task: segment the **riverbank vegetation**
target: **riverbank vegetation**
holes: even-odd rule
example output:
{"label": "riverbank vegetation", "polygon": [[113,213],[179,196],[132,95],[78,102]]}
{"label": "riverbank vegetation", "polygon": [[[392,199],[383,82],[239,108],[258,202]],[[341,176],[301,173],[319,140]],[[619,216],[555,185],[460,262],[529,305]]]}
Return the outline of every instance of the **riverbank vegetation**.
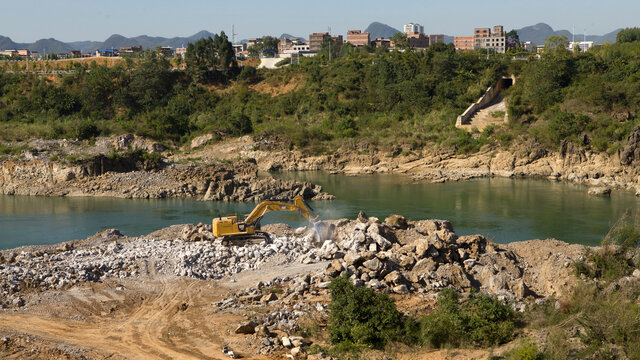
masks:
{"label": "riverbank vegetation", "polygon": [[[192,45],[187,52],[185,71],[173,69],[170,61],[151,51],[135,61],[126,59],[110,66],[75,62],[72,73],[48,76],[0,72],[0,140],[11,141],[29,138],[86,138],[129,132],[159,140],[170,146],[178,146],[203,133],[214,133],[218,139],[249,134],[278,138],[286,146],[315,154],[331,152],[341,146],[385,148],[400,146],[407,151],[441,147],[464,153],[478,151],[482,146],[508,147],[521,137],[532,139],[548,149],[557,149],[565,139],[598,151],[616,152],[638,121],[640,102],[640,43],[636,40],[633,29],[626,29],[619,43],[595,47],[586,53],[574,54],[561,48],[549,49],[540,59],[514,60],[506,56],[489,56],[474,52],[458,53],[449,45],[437,44],[424,51],[388,51],[382,48],[326,47],[320,55],[277,70],[257,70],[252,67],[240,67],[230,55],[230,45],[224,34]],[[507,91],[509,126],[491,126],[482,133],[457,130],[454,125],[456,117],[500,77],[513,73],[519,78],[515,86]]]}

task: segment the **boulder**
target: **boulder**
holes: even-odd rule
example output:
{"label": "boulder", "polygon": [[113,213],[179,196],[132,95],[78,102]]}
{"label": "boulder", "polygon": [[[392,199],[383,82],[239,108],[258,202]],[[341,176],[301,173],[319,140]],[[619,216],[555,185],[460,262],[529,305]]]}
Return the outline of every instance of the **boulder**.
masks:
{"label": "boulder", "polygon": [[401,229],[403,230],[408,228],[408,224],[406,220],[403,216],[399,215],[391,215],[385,219],[385,225],[395,229]]}
{"label": "boulder", "polygon": [[349,251],[344,255],[344,260],[347,264],[356,266],[356,267],[361,265],[364,259],[357,252],[353,251]]}
{"label": "boulder", "polygon": [[375,272],[379,272],[382,268],[383,264],[378,258],[374,258],[372,259],[364,262],[363,265],[368,269]]}
{"label": "boulder", "polygon": [[238,326],[235,331],[236,334],[253,334],[255,333],[255,329],[257,325],[254,321],[249,321]]}
{"label": "boulder", "polygon": [[213,139],[213,135],[211,134],[207,134],[196,137],[192,140],[190,145],[191,149],[195,149],[196,148],[204,145],[212,139]]}
{"label": "boulder", "polygon": [[261,302],[267,302],[274,301],[278,299],[277,295],[274,293],[268,293],[270,294],[266,294],[261,297]]}
{"label": "boulder", "polygon": [[429,273],[436,270],[437,268],[437,263],[431,258],[425,258],[417,261],[414,266],[412,270],[413,272],[418,273]]}
{"label": "boulder", "polygon": [[357,218],[360,223],[368,224],[367,223],[369,222],[366,213],[362,210],[359,211]]}
{"label": "boulder", "polygon": [[590,189],[589,187],[588,193],[589,195],[600,196],[610,196],[611,193],[611,189],[606,187],[591,187]]}

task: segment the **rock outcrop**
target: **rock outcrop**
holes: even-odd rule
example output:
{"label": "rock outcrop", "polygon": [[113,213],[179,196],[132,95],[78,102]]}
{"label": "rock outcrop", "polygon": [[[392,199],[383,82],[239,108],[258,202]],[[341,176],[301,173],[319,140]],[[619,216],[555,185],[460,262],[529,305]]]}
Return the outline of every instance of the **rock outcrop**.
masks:
{"label": "rock outcrop", "polygon": [[20,195],[69,196],[107,196],[125,198],[157,198],[190,197],[203,200],[236,201],[260,201],[273,198],[290,199],[299,194],[307,199],[333,199],[332,195],[323,192],[321,187],[307,182],[286,181],[269,177],[259,177],[256,162],[249,160],[239,160],[232,163],[217,162],[204,165],[167,165],[160,169],[125,171],[121,172],[109,171],[92,177],[92,170],[88,166],[80,165],[69,166],[45,160],[11,160],[0,163],[0,194]]}

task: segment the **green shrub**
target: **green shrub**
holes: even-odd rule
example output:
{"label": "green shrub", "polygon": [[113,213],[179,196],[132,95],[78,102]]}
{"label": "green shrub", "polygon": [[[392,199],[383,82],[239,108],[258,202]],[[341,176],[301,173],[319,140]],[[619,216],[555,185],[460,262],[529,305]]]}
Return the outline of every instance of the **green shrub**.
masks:
{"label": "green shrub", "polygon": [[100,135],[100,132],[97,126],[93,123],[86,121],[81,121],[77,126],[75,130],[75,134],[74,134],[76,138],[82,140],[86,140],[94,138]]}
{"label": "green shrub", "polygon": [[640,243],[640,222],[638,217],[633,218],[628,213],[623,216],[611,228],[605,237],[602,242],[602,247],[598,250],[587,249],[585,260],[574,262],[574,268],[577,275],[584,275],[590,279],[595,278],[611,281],[630,274],[635,269],[638,264],[634,264],[632,258],[631,253],[633,249],[637,248]]}
{"label": "green shrub", "polygon": [[373,290],[366,288],[356,288],[346,275],[333,280],[329,287],[331,291],[331,303],[329,307],[330,313],[328,328],[331,344],[349,348],[350,344],[370,346],[377,349],[381,349],[390,342],[401,340],[404,327],[404,322],[402,313],[398,311],[392,299],[387,294],[376,294]]}
{"label": "green shrub", "polygon": [[511,350],[503,354],[499,359],[512,360],[541,360],[545,358],[543,353],[539,349],[537,345],[533,340],[529,339],[523,339],[518,346]]}
{"label": "green shrub", "polygon": [[517,314],[506,304],[493,297],[476,292],[472,293],[468,300],[460,304],[458,294],[453,290],[448,288],[439,293],[436,309],[420,320],[422,339],[425,343],[437,348],[447,345],[455,346],[466,345],[472,345],[485,347],[504,343],[514,338],[518,318]]}

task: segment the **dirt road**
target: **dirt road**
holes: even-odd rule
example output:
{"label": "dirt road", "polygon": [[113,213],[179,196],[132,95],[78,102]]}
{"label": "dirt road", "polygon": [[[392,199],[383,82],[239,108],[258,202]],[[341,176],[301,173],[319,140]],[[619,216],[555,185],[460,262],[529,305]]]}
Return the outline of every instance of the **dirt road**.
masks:
{"label": "dirt road", "polygon": [[[83,354],[91,358],[130,359],[228,359],[220,350],[226,343],[238,353],[255,359],[264,358],[243,350],[248,346],[247,339],[230,331],[242,318],[236,315],[214,313],[211,303],[220,300],[227,291],[210,281],[173,279],[160,279],[140,287],[140,283],[106,283],[74,288],[66,292],[59,293],[26,311],[4,314],[0,319],[0,333],[11,339],[0,352],[1,357],[10,359],[45,358],[60,354],[60,349],[69,349],[63,358],[74,358],[73,354]],[[20,341],[25,338],[35,338],[37,341]]]}

